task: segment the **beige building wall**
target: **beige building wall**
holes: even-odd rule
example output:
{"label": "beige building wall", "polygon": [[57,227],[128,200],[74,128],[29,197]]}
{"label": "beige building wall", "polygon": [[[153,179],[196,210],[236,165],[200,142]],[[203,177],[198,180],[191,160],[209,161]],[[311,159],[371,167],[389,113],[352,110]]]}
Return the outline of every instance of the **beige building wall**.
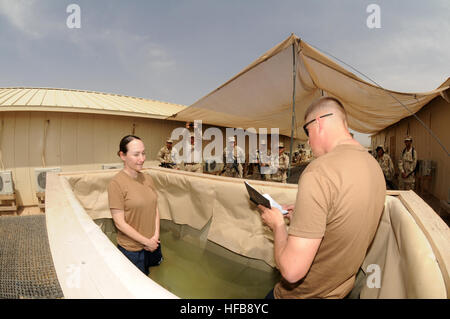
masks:
{"label": "beige building wall", "polygon": [[[436,197],[440,199],[447,199],[449,195],[450,183],[450,158],[438,143],[422,125],[412,115],[389,127],[373,136],[372,137],[372,146],[373,150],[380,144],[386,146],[395,166],[396,172],[398,172],[398,161],[404,148],[404,137],[408,134],[412,136],[413,140],[413,147],[417,150],[419,160],[431,160],[435,167],[432,179],[430,192]],[[450,103],[446,102],[442,97],[437,97],[424,107],[416,114],[439,138],[448,151],[450,151]]]}
{"label": "beige building wall", "polygon": [[[174,128],[185,126],[183,122],[121,116],[74,113],[58,112],[1,112],[0,116],[2,136],[0,138],[0,148],[2,156],[0,163],[5,170],[12,170],[14,184],[19,206],[37,205],[34,168],[44,167],[45,160],[45,167],[60,167],[62,171],[96,170],[102,168],[102,164],[117,163],[121,162],[117,155],[120,139],[127,134],[134,134],[142,138],[146,146],[148,162],[155,159],[158,152]],[[44,146],[45,153],[43,158]]]}
{"label": "beige building wall", "polygon": [[[135,117],[94,114],[59,112],[24,111],[12,112],[0,112],[0,170],[11,170],[17,198],[17,205],[22,206],[38,205],[38,200],[36,196],[35,176],[34,169],[44,167],[60,167],[62,171],[74,171],[97,170],[102,169],[102,164],[109,164],[122,163],[117,155],[120,139],[127,134],[134,134],[142,138],[146,146],[147,158],[146,166],[149,166],[151,161],[156,161],[156,155],[174,129],[178,127],[185,127],[185,122]],[[279,140],[285,142],[287,152],[289,149],[289,138],[281,135]],[[225,129],[221,128],[224,138],[223,146],[225,147]],[[211,142],[203,141],[203,148]],[[203,125],[203,131],[212,126]],[[245,144],[248,151],[248,137]]]}

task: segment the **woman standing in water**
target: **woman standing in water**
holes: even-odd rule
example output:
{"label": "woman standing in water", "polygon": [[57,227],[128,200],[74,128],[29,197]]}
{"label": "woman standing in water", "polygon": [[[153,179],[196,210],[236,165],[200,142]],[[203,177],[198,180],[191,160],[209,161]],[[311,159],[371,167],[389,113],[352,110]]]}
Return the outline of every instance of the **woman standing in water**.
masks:
{"label": "woman standing in water", "polygon": [[118,154],[124,164],[124,168],[112,178],[108,186],[108,195],[109,205],[114,222],[118,230],[117,235],[117,241],[119,250],[134,264],[144,273],[148,275],[150,266],[160,265],[162,258],[161,247],[159,238],[160,230],[160,225],[159,214],[157,206],[157,193],[152,179],[150,175],[142,173],[143,164],[146,158],[144,144],[139,137],[132,135],[126,135],[120,142]]}

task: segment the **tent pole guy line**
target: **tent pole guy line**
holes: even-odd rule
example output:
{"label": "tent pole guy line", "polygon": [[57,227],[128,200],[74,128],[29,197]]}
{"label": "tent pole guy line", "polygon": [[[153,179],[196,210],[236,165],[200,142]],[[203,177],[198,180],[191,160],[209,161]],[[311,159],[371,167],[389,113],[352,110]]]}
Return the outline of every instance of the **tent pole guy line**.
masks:
{"label": "tent pole guy line", "polygon": [[450,156],[449,152],[446,148],[441,141],[434,133],[422,120],[391,93],[380,85],[375,81],[365,74],[361,72],[352,66],[331,54],[317,47],[312,45],[308,42],[311,46],[320,51],[330,56],[336,60],[342,63],[356,72],[360,74],[376,85],[379,88],[389,95],[394,99],[407,110],[410,114],[414,116],[417,120],[428,132],[438,143],[445,152],[446,152],[447,156]]}

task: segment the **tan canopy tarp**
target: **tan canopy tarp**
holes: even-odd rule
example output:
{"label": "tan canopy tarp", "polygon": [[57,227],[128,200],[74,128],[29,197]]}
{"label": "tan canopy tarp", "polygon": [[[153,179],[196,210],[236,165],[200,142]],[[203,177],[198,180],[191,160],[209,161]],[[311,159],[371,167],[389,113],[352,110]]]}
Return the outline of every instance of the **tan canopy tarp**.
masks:
{"label": "tan canopy tarp", "polygon": [[[296,127],[293,137],[305,140],[306,138],[302,130],[304,112],[311,102],[323,95],[335,96],[343,102],[349,116],[349,127],[356,131],[369,134],[377,132],[411,114],[406,109],[384,90],[366,82],[349,72],[326,56],[292,34],[287,39],[268,51],[230,80],[206,96],[175,115],[175,119],[185,121],[201,120],[205,123],[219,126],[241,128],[279,128],[280,134],[291,136],[293,82],[293,51],[297,60],[296,74],[295,101],[296,115]],[[404,93],[387,91],[415,113],[435,97],[450,87],[450,78],[437,89],[426,93]]]}

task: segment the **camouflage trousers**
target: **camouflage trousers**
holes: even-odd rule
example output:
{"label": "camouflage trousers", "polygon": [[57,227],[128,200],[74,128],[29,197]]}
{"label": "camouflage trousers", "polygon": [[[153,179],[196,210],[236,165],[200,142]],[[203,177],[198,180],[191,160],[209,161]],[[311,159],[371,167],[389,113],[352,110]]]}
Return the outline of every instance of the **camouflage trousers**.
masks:
{"label": "camouflage trousers", "polygon": [[242,178],[243,176],[243,168],[241,164],[237,164],[238,170],[237,172],[233,165],[227,164],[225,164],[224,171],[220,174],[221,176],[230,177],[237,177]]}

